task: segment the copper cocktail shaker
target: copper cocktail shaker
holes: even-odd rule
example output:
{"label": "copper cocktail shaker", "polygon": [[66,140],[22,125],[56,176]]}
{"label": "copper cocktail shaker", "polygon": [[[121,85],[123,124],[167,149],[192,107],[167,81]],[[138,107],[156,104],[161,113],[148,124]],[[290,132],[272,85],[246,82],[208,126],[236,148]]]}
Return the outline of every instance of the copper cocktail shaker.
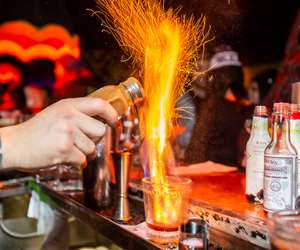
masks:
{"label": "copper cocktail shaker", "polygon": [[[110,135],[106,135],[106,139],[103,143],[106,145],[102,147],[98,144],[97,149],[102,151],[102,153],[98,151],[96,159],[89,161],[87,166],[83,171],[83,182],[86,204],[91,207],[101,207],[109,204],[109,183],[110,179],[107,174],[108,172],[108,162],[111,154],[114,156],[112,157],[117,183],[117,205],[116,214],[121,214],[116,219],[120,221],[125,221],[130,217],[129,214],[127,197],[127,193],[128,181],[128,173],[131,162],[128,157],[129,153],[120,152],[116,147],[120,139],[120,134],[115,131],[119,131],[121,122],[120,122],[112,129],[113,139]],[[108,101],[116,110],[120,120],[126,116],[129,110],[134,117],[138,118],[138,106],[142,101],[144,97],[142,86],[140,84],[135,78],[131,77],[118,85],[109,85],[99,89],[89,95],[92,97],[100,98]]]}
{"label": "copper cocktail shaker", "polygon": [[128,112],[128,108],[132,107],[137,116],[137,107],[142,101],[144,97],[143,89],[141,85],[138,80],[133,77],[129,77],[126,81],[122,82],[118,85],[108,85],[97,90],[91,93],[89,96],[103,99],[109,102],[116,110],[120,118]]}

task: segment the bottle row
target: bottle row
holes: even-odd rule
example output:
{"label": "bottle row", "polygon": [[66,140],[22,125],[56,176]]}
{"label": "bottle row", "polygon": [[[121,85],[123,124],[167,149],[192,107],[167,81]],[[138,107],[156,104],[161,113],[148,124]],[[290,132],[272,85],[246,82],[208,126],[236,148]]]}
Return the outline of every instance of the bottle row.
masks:
{"label": "bottle row", "polygon": [[296,197],[300,196],[300,164],[298,160],[298,153],[300,153],[300,106],[296,104],[282,103],[274,103],[271,124],[269,127],[269,118],[266,106],[256,106],[254,113],[250,137],[247,143],[246,150],[247,163],[246,164],[246,195],[249,201],[257,203],[263,204],[265,211],[271,212],[297,208],[299,203]]}

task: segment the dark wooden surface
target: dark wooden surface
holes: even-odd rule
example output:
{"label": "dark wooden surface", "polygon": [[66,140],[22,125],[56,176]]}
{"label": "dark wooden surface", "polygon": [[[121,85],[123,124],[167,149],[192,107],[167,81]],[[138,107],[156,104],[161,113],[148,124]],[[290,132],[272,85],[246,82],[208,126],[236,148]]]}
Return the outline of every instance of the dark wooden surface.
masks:
{"label": "dark wooden surface", "polygon": [[[191,197],[191,201],[196,204],[198,203],[202,205],[204,204],[224,212],[232,214],[242,219],[253,219],[258,220],[263,223],[267,220],[267,215],[264,211],[262,205],[250,203],[245,196],[245,173],[234,171],[236,172],[221,173],[207,174],[195,173],[191,175],[180,175],[192,179],[193,185]],[[136,171],[131,177],[134,181],[133,186],[140,190],[139,184],[141,176],[139,176]]]}
{"label": "dark wooden surface", "polygon": [[245,174],[238,172],[233,172],[233,173],[205,175],[192,176],[193,186],[191,198],[193,202],[197,202],[206,203],[210,206],[229,212],[243,219],[254,218],[262,221],[266,221],[267,215],[264,211],[262,205],[259,205],[248,202],[245,196]]}

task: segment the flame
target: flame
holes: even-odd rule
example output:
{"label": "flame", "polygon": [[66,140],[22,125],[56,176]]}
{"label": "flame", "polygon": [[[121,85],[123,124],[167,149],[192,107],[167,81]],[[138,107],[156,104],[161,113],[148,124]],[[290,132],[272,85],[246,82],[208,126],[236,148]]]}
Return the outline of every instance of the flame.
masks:
{"label": "flame", "polygon": [[[172,119],[176,116],[175,107],[176,100],[183,92],[185,86],[189,84],[188,77],[194,67],[199,55],[200,48],[204,53],[204,46],[208,41],[209,31],[206,27],[206,19],[202,16],[197,22],[193,17],[179,16],[179,10],[164,10],[163,3],[157,0],[96,0],[100,11],[93,13],[102,15],[103,24],[107,30],[109,30],[116,39],[121,47],[125,50],[133,61],[138,67],[143,78],[145,95],[147,100],[141,119],[144,137],[148,145],[148,160],[151,177],[155,183],[166,184],[166,167],[165,165],[168,139],[171,133],[171,126]],[[158,221],[168,221],[168,215],[162,217],[160,213],[157,213]]]}

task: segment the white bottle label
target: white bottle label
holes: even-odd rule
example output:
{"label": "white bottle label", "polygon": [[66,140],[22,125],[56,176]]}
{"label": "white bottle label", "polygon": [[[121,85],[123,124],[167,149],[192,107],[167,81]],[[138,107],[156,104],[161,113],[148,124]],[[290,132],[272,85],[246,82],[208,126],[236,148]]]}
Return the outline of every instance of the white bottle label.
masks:
{"label": "white bottle label", "polygon": [[264,162],[264,201],[263,205],[266,210],[275,211],[289,209],[294,209],[294,186],[295,184],[293,178],[294,170],[296,166],[297,162],[297,157],[293,156],[265,155]]}
{"label": "white bottle label", "polygon": [[299,155],[300,151],[300,120],[298,119],[291,119],[290,122],[290,138],[291,142],[296,149],[298,156],[298,161],[297,168],[298,172],[297,183],[297,196],[299,196],[300,194],[300,176],[299,172],[300,168],[300,159]]}
{"label": "white bottle label", "polygon": [[270,138],[268,132],[268,119],[263,117],[254,117],[253,124],[252,133],[256,133],[251,135],[246,147],[246,155],[247,159],[246,166],[246,194],[251,195],[258,196],[258,193],[263,190],[263,183],[264,161],[264,151],[266,147],[270,142]]}

